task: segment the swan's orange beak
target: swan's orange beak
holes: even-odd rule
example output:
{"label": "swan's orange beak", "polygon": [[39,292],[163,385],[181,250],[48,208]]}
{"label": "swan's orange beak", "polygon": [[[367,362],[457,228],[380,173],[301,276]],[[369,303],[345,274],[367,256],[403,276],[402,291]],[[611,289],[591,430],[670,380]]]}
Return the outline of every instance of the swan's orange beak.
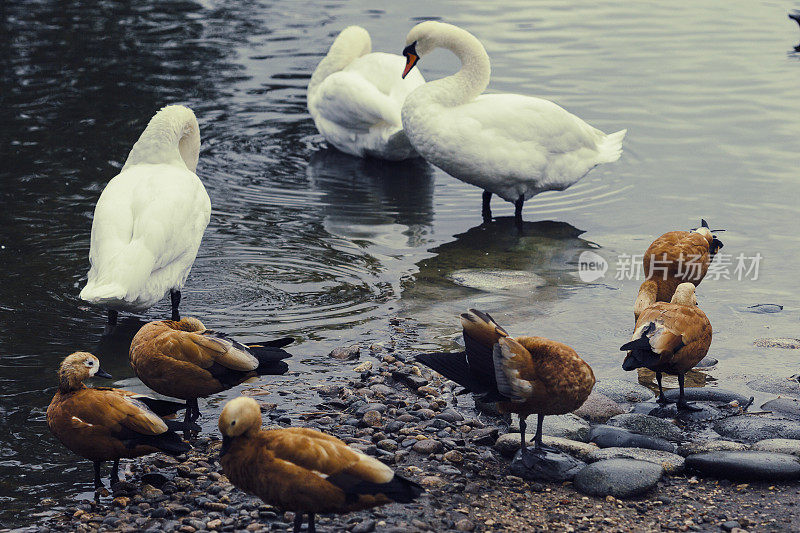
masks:
{"label": "swan's orange beak", "polygon": [[406,58],[406,65],[402,75],[403,80],[417,63],[419,59],[419,56],[416,51],[415,47],[416,45],[416,41],[408,46],[403,50],[403,54]]}

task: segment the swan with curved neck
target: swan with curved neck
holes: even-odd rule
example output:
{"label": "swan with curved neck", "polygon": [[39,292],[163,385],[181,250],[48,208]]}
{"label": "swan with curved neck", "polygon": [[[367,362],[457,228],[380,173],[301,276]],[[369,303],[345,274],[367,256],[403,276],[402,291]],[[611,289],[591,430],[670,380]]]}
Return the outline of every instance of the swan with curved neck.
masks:
{"label": "swan with curved neck", "polygon": [[93,219],[89,257],[91,266],[86,285],[80,293],[81,300],[107,308],[109,325],[115,325],[118,311],[142,312],[152,306],[169,292],[171,296],[173,320],[179,320],[178,306],[182,289],[196,256],[204,232],[210,217],[210,200],[202,183],[195,173],[199,157],[200,137],[198,122],[192,110],[184,106],[172,105],[163,108],[153,117],[131,150],[121,172],[110,180],[97,202]]}
{"label": "swan with curved neck", "polygon": [[622,150],[621,144],[626,130],[607,135],[550,101],[516,94],[482,94],[488,85],[491,73],[489,57],[479,40],[465,30],[446,23],[427,21],[417,25],[409,32],[405,49],[406,65],[403,75],[408,75],[423,57],[437,48],[449,49],[461,60],[462,67],[456,74],[427,83],[414,91],[407,97],[402,109],[402,123],[408,139],[420,155],[452,176],[483,189],[483,218],[491,221],[490,199],[493,193],[515,204],[515,218],[518,225],[522,223],[521,212],[524,201],[546,190],[563,190],[576,182],[598,164],[618,160]]}
{"label": "swan with curved neck", "polygon": [[371,41],[368,31],[358,26],[351,26],[346,28],[337,36],[326,55],[316,68],[308,85],[308,109],[319,131],[331,145],[343,152],[360,157],[375,157],[390,160],[399,160],[418,156],[403,133],[400,111],[403,101],[412,90],[424,83],[422,76],[417,72],[403,80],[397,75],[405,61],[403,57],[391,54],[371,52]]}

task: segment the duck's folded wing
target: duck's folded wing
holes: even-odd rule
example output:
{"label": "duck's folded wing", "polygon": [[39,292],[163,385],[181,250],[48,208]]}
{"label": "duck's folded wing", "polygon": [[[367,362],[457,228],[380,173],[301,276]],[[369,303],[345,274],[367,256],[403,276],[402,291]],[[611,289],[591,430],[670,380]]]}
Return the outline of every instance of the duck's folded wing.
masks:
{"label": "duck's folded wing", "polygon": [[318,113],[321,118],[348,128],[366,130],[381,122],[401,127],[400,108],[388,95],[383,93],[374,85],[360,75],[346,72],[337,72],[327,77],[310,97],[310,107]]}
{"label": "duck's folded wing", "polygon": [[170,330],[160,335],[152,341],[154,343],[153,350],[157,353],[168,354],[174,358],[193,364],[204,369],[211,369],[216,364],[226,369],[246,372],[254,370],[258,367],[258,360],[251,354],[236,347],[232,341],[224,338],[179,330]]}
{"label": "duck's folded wing", "polygon": [[167,431],[167,427],[163,420],[127,391],[118,391],[114,389],[85,389],[80,394],[76,396],[70,406],[70,413],[85,423],[92,425],[99,425],[108,429],[112,435],[120,436],[132,432],[142,435],[158,435]]}
{"label": "duck's folded wing", "polygon": [[268,444],[270,450],[278,458],[319,474],[327,478],[333,476],[344,474],[372,483],[385,483],[390,481],[394,475],[393,471],[383,463],[350,447],[335,437],[307,428],[289,428],[270,433]]}
{"label": "duck's folded wing", "polygon": [[494,347],[493,352],[494,370],[498,391],[512,401],[524,401],[533,394],[533,382],[523,377],[530,373],[533,364],[531,355],[526,348],[512,338],[502,338]]}
{"label": "duck's folded wing", "polygon": [[461,320],[465,345],[466,358],[471,372],[480,375],[493,376],[495,369],[492,352],[494,346],[500,338],[509,336],[507,332],[495,322],[490,314],[474,309],[470,309],[465,313],[461,314]]}

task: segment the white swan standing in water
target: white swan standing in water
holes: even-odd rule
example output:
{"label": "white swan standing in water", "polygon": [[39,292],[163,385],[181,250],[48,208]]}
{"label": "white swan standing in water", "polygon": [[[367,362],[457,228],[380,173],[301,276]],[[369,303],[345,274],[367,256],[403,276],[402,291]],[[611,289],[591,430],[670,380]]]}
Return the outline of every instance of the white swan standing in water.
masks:
{"label": "white swan standing in water", "polygon": [[199,156],[200,136],[198,123],[192,110],[184,106],[172,105],[163,108],[154,116],[132,149],[121,172],[109,181],[97,202],[92,225],[88,282],[79,295],[82,300],[108,308],[108,323],[115,325],[118,311],[141,312],[149,308],[170,292],[173,320],[179,320],[180,291],[188,276],[210,217],[210,199],[195,171]]}
{"label": "white swan standing in water", "polygon": [[307,94],[308,109],[319,131],[331,145],[343,152],[360,157],[368,156],[389,160],[400,160],[418,156],[403,132],[400,111],[405,99],[410,92],[425,83],[422,75],[417,71],[403,79],[398,74],[405,64],[405,59],[398,55],[383,53],[371,53],[371,41],[368,31],[358,26],[351,26],[344,29],[334,41],[328,53],[318,65],[309,83]]}
{"label": "white swan standing in water", "polygon": [[451,50],[461,60],[462,68],[458,73],[423,85],[408,96],[402,108],[402,123],[408,139],[420,155],[452,176],[483,189],[483,218],[491,221],[490,199],[493,193],[515,204],[515,218],[518,225],[522,223],[521,212],[524,201],[543,191],[565,189],[579,180],[598,164],[615,161],[620,157],[625,130],[607,135],[548,100],[513,94],[482,94],[490,81],[490,60],[482,44],[470,33],[453,25],[428,20],[415,26],[409,33],[403,54],[407,60],[403,76],[408,75],[421,57],[440,47]]}

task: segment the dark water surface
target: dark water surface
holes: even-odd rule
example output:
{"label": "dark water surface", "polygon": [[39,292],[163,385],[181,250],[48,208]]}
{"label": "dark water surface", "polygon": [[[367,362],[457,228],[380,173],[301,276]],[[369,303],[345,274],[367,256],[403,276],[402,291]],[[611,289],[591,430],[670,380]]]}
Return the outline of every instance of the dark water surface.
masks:
{"label": "dark water surface", "polygon": [[[48,433],[44,412],[54,391],[56,366],[65,355],[79,349],[98,351],[120,385],[135,387],[123,344],[103,340],[103,311],[87,307],[76,297],[85,280],[92,210],[99,195],[154,112],[167,103],[185,103],[196,111],[204,138],[198,171],[212,199],[213,215],[184,294],[183,312],[246,339],[287,334],[298,338],[289,375],[266,383],[270,398],[291,416],[318,402],[312,386],[350,371],[351,365],[332,362],[325,354],[340,344],[381,342],[392,313],[418,320],[421,347],[451,346],[458,333],[456,314],[471,305],[489,310],[513,332],[544,335],[572,344],[602,377],[621,377],[619,345],[629,337],[637,281],[615,279],[619,254],[640,254],[658,233],[696,226],[701,216],[723,229],[726,254],[763,255],[757,280],[706,280],[697,294],[715,329],[712,355],[721,361],[712,374],[724,386],[750,392],[743,383],[756,374],[792,375],[799,369],[795,352],[753,347],[754,338],[798,335],[797,269],[800,247],[797,229],[800,194],[800,58],[791,52],[800,35],[782,3],[744,0],[699,2],[525,1],[395,2],[65,2],[10,0],[0,4],[0,335],[0,523],[26,523],[45,495],[61,501],[91,487],[91,463],[77,459]],[[334,36],[348,24],[359,23],[371,31],[374,50],[400,52],[406,32],[417,20],[436,16],[469,29],[483,41],[494,64],[490,89],[548,97],[607,132],[629,128],[621,161],[597,169],[569,191],[542,195],[525,205],[526,231],[520,236],[506,219],[481,227],[480,192],[421,162],[390,164],[354,159],[326,148],[305,109],[305,85]],[[604,279],[584,284],[576,274],[579,254],[593,249],[611,263]],[[456,61],[440,50],[420,64],[429,80],[454,71]],[[213,399],[204,411],[204,427],[213,431],[218,404],[242,388]],[[781,314],[751,314],[743,309],[759,302],[784,304]],[[163,318],[169,308],[166,299],[146,314],[145,319]],[[510,216],[511,205],[495,200],[495,215]]]}

